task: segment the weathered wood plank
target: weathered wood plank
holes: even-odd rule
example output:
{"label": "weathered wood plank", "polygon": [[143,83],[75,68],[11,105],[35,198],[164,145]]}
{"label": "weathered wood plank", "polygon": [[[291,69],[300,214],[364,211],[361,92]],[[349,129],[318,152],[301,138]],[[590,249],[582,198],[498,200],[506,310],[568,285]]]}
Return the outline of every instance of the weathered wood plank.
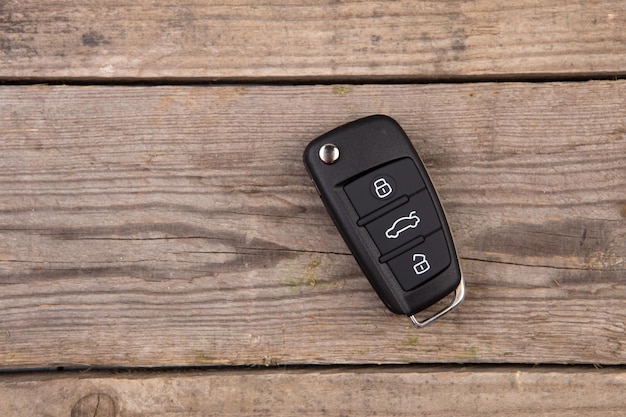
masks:
{"label": "weathered wood plank", "polygon": [[622,370],[569,370],[558,368],[544,370],[500,368],[480,370],[448,368],[430,369],[385,368],[381,369],[279,371],[261,370],[178,373],[119,373],[28,375],[0,375],[0,411],[4,417],[22,416],[123,417],[156,416],[243,416],[262,415],[283,416],[306,415],[351,416],[412,416],[417,415],[440,416],[580,416],[584,415],[623,416],[623,395],[626,388],[626,373]]}
{"label": "weathered wood plank", "polygon": [[148,0],[70,1],[9,0],[0,2],[0,78],[9,79],[183,78],[218,79],[274,79],[435,78],[476,76],[555,75],[591,75],[624,74],[626,59],[626,11],[621,0],[575,2],[560,0],[540,3],[530,0],[512,2],[499,0],[428,2],[402,1],[356,2],[312,1],[292,3],[245,0],[237,2],[183,0],[171,5],[156,4]]}
{"label": "weathered wood plank", "polygon": [[[540,362],[625,363],[624,333],[626,314],[626,81],[552,84],[395,85],[270,87],[0,87],[0,366],[7,368],[40,367],[60,365],[139,366],[288,363]],[[468,284],[468,297],[458,311],[419,333],[404,318],[388,313],[364,279],[324,210],[301,164],[301,152],[311,138],[350,119],[378,112],[392,115],[405,127],[429,169],[449,217]]]}

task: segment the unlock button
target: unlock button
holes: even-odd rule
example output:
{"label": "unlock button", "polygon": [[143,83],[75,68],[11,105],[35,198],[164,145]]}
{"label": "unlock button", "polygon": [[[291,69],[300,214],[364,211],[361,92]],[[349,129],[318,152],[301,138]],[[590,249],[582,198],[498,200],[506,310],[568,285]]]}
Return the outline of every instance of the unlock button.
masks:
{"label": "unlock button", "polygon": [[425,254],[417,253],[412,255],[413,261],[418,261],[413,266],[414,271],[417,275],[421,275],[425,273],[430,270],[430,264],[427,259]]}
{"label": "unlock button", "polygon": [[439,231],[428,237],[421,244],[389,261],[388,264],[401,286],[406,291],[411,290],[431,279],[447,268],[450,263],[450,257],[443,233]]}

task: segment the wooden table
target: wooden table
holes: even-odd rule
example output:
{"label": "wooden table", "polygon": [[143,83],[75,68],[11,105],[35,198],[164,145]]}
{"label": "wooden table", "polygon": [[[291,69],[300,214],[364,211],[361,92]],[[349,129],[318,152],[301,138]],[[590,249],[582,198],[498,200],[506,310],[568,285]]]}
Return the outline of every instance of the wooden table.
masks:
{"label": "wooden table", "polygon": [[[211,415],[450,416],[625,415],[626,361],[626,7],[623,1],[509,1],[231,2],[183,0],[166,4],[144,0],[74,1],[0,0],[0,416],[206,416]],[[467,297],[461,307],[429,327],[416,331],[406,318],[389,313],[371,289],[325,211],[302,165],[302,152],[309,140],[342,123],[379,112],[399,120],[426,164],[448,214],[467,283]]]}

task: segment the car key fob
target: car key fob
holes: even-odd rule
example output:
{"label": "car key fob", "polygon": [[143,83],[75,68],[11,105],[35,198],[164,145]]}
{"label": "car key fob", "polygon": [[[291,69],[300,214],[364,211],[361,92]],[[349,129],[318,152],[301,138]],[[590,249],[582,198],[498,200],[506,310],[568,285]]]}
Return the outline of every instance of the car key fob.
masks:
{"label": "car key fob", "polygon": [[[434,188],[420,159],[405,133],[396,121],[387,116],[376,115],[354,121],[339,127],[312,141],[304,151],[304,163],[326,208],[365,275],[381,299],[392,312],[409,316],[416,327],[423,327],[447,313],[460,304],[464,297],[464,282],[448,224]],[[428,318],[418,319],[416,314],[440,301],[454,291],[454,297],[449,305]]]}

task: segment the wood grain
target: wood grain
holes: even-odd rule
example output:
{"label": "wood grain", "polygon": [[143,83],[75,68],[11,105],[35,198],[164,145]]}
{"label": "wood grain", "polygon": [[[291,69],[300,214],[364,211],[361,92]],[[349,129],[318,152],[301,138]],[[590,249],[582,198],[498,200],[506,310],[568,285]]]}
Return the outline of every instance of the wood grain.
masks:
{"label": "wood grain", "polygon": [[[625,364],[624,342],[626,285],[626,81],[584,83],[242,87],[126,87],[8,86],[0,88],[0,362],[2,368],[36,368],[56,366],[144,366],[347,363],[472,362]],[[309,140],[338,124],[373,113],[388,113],[403,125],[426,164],[448,214],[468,284],[467,299],[456,312],[421,332],[412,328],[406,318],[388,313],[367,283],[328,217],[302,166],[301,153]]]}
{"label": "wood grain", "polygon": [[257,416],[261,415],[284,416],[304,415],[351,416],[412,416],[416,415],[439,416],[461,415],[466,416],[574,416],[587,415],[622,416],[626,374],[622,369],[596,370],[552,368],[546,370],[503,368],[472,369],[448,367],[444,368],[386,368],[380,369],[273,371],[265,370],[171,373],[106,373],[30,375],[22,376],[4,375],[0,377],[0,412],[6,417],[30,415],[37,416],[107,417],[172,416]]}
{"label": "wood grain", "polygon": [[257,80],[374,79],[444,79],[469,77],[590,76],[624,75],[626,58],[626,10],[621,0],[575,2],[560,0],[546,2],[493,0],[432,2],[424,1],[323,1],[287,2],[242,0],[237,2],[185,0],[166,5],[144,0],[72,1],[7,0],[0,2],[0,78],[11,80],[38,79],[92,80],[103,79]]}

